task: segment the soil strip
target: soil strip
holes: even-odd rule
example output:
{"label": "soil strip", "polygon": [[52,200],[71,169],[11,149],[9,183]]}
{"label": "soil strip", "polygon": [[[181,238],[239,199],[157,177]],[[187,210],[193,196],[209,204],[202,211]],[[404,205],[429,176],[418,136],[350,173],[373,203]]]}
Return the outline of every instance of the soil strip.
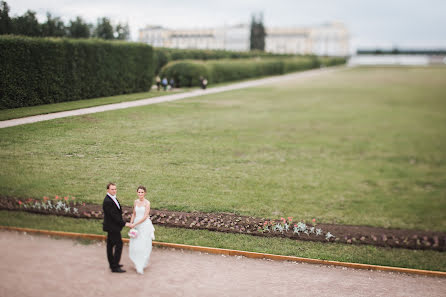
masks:
{"label": "soil strip", "polygon": [[[307,233],[301,232],[297,233],[293,231],[294,225],[290,226],[288,231],[272,231],[274,226],[278,224],[284,226],[280,220],[270,220],[266,218],[260,218],[227,213],[178,212],[165,210],[151,209],[150,216],[154,224],[170,227],[205,230],[229,233],[247,234],[255,236],[288,238],[296,240],[321,242],[325,243],[336,242],[350,244],[362,244],[386,247],[440,251],[444,252],[446,248],[446,233],[442,232],[402,229],[395,229],[365,226],[359,226],[335,224],[319,224],[315,226],[306,223]],[[78,218],[103,219],[102,206],[95,204],[78,204],[72,201],[63,205],[70,205],[71,211],[66,211],[63,207],[59,208],[46,209],[33,207],[38,200],[22,203],[20,199],[9,197],[0,197],[0,209],[13,210],[19,210],[42,214],[68,216]],[[132,207],[123,206],[123,215],[125,220],[129,222],[132,212]],[[265,220],[269,223],[268,231],[264,231]],[[316,229],[322,229],[322,234],[316,234]],[[327,238],[328,232],[334,236]],[[313,227],[313,232],[308,232]],[[76,209],[75,214],[72,209]]]}

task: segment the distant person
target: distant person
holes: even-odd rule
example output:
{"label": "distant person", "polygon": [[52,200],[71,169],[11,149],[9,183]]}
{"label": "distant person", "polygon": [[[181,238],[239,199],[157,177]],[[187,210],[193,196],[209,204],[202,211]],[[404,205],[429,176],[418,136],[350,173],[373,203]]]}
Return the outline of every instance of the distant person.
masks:
{"label": "distant person", "polygon": [[165,76],[162,80],[162,83],[161,81],[164,91],[165,91],[167,90],[168,82],[167,78]]}
{"label": "distant person", "polygon": [[208,82],[206,78],[204,76],[201,82],[201,85],[202,89],[206,89]]}
{"label": "distant person", "polygon": [[161,87],[161,80],[159,76],[156,76],[155,82],[156,81],[157,90],[159,91]]}
{"label": "distant person", "polygon": [[143,271],[148,265],[152,249],[152,242],[155,238],[154,232],[155,230],[149,216],[150,212],[150,202],[145,197],[147,191],[144,186],[139,186],[137,189],[137,194],[138,198],[134,202],[133,213],[130,221],[132,229],[137,231],[137,236],[131,237],[129,247],[129,256],[135,266],[137,273],[143,274]]}
{"label": "distant person", "polygon": [[169,82],[170,88],[173,89],[174,89],[175,82],[173,78],[171,78]]}
{"label": "distant person", "polygon": [[124,226],[131,227],[131,223],[125,223],[122,217],[122,208],[116,197],[117,188],[115,183],[109,183],[107,186],[107,194],[104,199],[103,204],[104,221],[103,222],[103,230],[107,232],[107,256],[110,268],[112,272],[119,273],[127,272],[120,268],[123,266],[119,264],[121,257],[123,244],[121,235],[121,231]]}

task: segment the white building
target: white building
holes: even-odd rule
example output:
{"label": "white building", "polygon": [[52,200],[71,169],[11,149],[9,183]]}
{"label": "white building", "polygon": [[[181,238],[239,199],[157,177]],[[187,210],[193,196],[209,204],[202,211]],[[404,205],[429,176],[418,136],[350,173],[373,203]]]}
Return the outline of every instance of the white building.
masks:
{"label": "white building", "polygon": [[[275,53],[302,54],[312,54],[330,56],[347,56],[349,53],[349,34],[347,29],[342,23],[336,22],[313,27],[273,28],[266,28],[265,51]],[[236,51],[248,51],[250,48],[250,25],[238,25],[236,26],[228,26],[210,29],[199,29],[175,30],[164,28],[157,26],[149,26],[139,30],[139,41],[147,43],[157,47],[162,47],[188,49],[220,49]]]}
{"label": "white building", "polygon": [[250,47],[250,28],[246,25],[239,25],[235,26],[223,27],[208,29],[169,29],[156,26],[148,26],[145,28],[139,30],[139,37],[138,41],[147,43],[156,47],[161,47],[187,49],[222,49],[236,51],[248,51]]}
{"label": "white building", "polygon": [[341,23],[335,22],[318,26],[302,28],[297,27],[287,28],[267,28],[266,31],[267,35],[265,39],[265,51],[276,53],[303,54],[313,54],[321,56],[345,56],[349,55],[349,34],[347,28]]}
{"label": "white building", "polygon": [[311,52],[317,55],[330,56],[349,56],[349,40],[350,38],[349,33],[345,25],[339,22],[334,22],[311,28],[310,29],[310,36],[309,38],[311,42]]}
{"label": "white building", "polygon": [[268,52],[284,54],[286,53],[297,54],[306,54],[311,52],[311,49],[309,41],[309,30],[302,28],[266,28],[265,47],[265,51]]}

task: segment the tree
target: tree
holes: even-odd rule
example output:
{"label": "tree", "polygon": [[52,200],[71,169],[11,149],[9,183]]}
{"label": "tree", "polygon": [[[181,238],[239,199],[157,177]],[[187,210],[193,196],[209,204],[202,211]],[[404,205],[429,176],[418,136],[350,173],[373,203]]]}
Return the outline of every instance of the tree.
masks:
{"label": "tree", "polygon": [[62,37],[66,36],[66,29],[65,25],[61,19],[59,17],[53,18],[52,17],[50,13],[47,13],[47,22],[42,25],[42,36]]}
{"label": "tree", "polygon": [[1,1],[0,4],[0,35],[5,34],[11,34],[12,32],[12,22],[10,17],[9,16],[9,12],[10,10],[8,5],[5,1]]}
{"label": "tree", "polygon": [[62,37],[67,36],[71,38],[86,38],[95,37],[103,39],[108,39],[129,40],[130,36],[129,24],[119,24],[114,28],[111,23],[110,19],[105,17],[98,19],[96,27],[87,23],[79,16],[74,20],[70,20],[66,27],[60,17],[52,17],[51,13],[47,12],[47,21],[41,25],[36,18],[36,12],[28,10],[24,15],[12,18],[8,17],[10,9],[6,1],[0,0],[0,34],[13,34],[37,37],[41,36]]}
{"label": "tree", "polygon": [[130,36],[130,32],[128,24],[126,23],[125,25],[119,24],[116,26],[115,31],[115,38],[119,40],[129,40]]}
{"label": "tree", "polygon": [[265,29],[263,23],[263,14],[259,14],[258,18],[254,15],[252,15],[251,26],[250,45],[250,49],[253,50],[257,50],[264,51],[265,47],[265,40],[266,34]]}
{"label": "tree", "polygon": [[105,17],[98,19],[98,20],[96,28],[95,28],[93,36],[98,38],[107,39],[109,40],[114,39],[114,31],[109,19]]}
{"label": "tree", "polygon": [[74,21],[70,20],[70,24],[67,28],[68,34],[69,37],[74,38],[89,38],[91,35],[91,29],[92,25],[85,23],[82,18],[78,16]]}
{"label": "tree", "polygon": [[18,35],[33,36],[41,36],[41,26],[38,21],[36,17],[36,13],[32,11],[28,10],[23,16],[21,16],[12,19],[13,31],[13,33]]}

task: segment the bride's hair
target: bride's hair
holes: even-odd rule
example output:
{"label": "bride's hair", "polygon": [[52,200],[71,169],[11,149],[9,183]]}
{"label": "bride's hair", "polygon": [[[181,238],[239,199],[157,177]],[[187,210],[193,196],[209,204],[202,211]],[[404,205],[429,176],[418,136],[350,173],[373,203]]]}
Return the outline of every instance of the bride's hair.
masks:
{"label": "bride's hair", "polygon": [[147,192],[147,191],[145,187],[143,186],[139,186],[137,189],[137,193],[139,189],[142,189],[146,194]]}

